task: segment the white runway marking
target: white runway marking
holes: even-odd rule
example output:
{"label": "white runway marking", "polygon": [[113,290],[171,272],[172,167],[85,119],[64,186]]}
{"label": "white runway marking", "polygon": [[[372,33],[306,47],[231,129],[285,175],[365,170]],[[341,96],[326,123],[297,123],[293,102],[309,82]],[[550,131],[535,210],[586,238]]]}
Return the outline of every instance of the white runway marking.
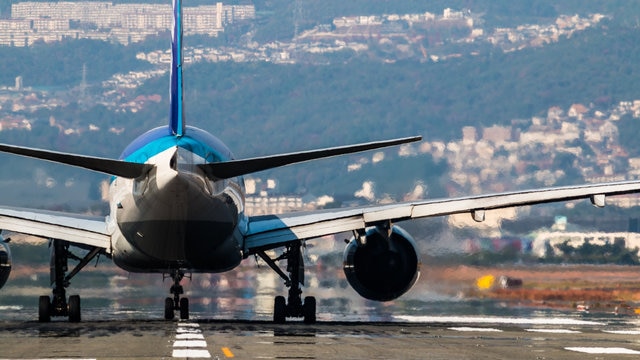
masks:
{"label": "white runway marking", "polygon": [[172,356],[175,358],[212,358],[207,348],[207,344],[197,323],[187,323],[179,322],[176,331],[176,339],[173,344],[173,349]]}
{"label": "white runway marking", "polygon": [[584,353],[593,354],[613,354],[636,355],[640,355],[640,351],[633,350],[625,348],[617,347],[609,347],[611,348],[605,347],[567,347],[566,350]]}
{"label": "white runway marking", "polygon": [[503,332],[503,330],[492,328],[488,328],[468,327],[452,327],[447,329],[451,330],[463,332]]}
{"label": "white runway marking", "polygon": [[561,334],[578,334],[582,332],[576,330],[560,329],[525,329],[525,331],[530,332],[544,333]]}
{"label": "white runway marking", "polygon": [[211,358],[211,357],[210,353],[206,350],[184,349],[174,349],[172,355],[172,357],[177,358]]}
{"label": "white runway marking", "polygon": [[612,334],[625,335],[640,335],[640,330],[603,330],[603,332]]}
{"label": "white runway marking", "polygon": [[198,333],[180,333],[176,335],[176,339],[181,340],[200,340],[204,339],[204,336],[202,334]]}
{"label": "white runway marking", "polygon": [[401,315],[393,318],[403,321],[421,323],[446,323],[479,324],[502,324],[525,325],[590,325],[599,326],[606,325],[606,323],[568,318],[530,318],[508,317],[452,316],[423,316]]}
{"label": "white runway marking", "polygon": [[202,340],[178,340],[174,342],[174,348],[176,347],[197,348],[204,348],[208,347],[206,341]]}

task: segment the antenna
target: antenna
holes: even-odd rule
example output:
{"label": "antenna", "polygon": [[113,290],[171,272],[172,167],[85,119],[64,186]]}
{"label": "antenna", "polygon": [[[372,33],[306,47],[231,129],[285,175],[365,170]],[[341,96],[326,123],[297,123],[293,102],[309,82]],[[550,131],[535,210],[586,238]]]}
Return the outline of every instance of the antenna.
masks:
{"label": "antenna", "polygon": [[300,22],[303,18],[302,7],[302,1],[300,0],[295,0],[294,9],[293,19],[294,23],[294,42],[297,42],[297,38],[299,33],[299,28]]}
{"label": "antenna", "polygon": [[87,67],[86,63],[83,63],[82,70],[82,77],[80,85],[80,98],[84,100],[86,95],[87,82],[86,79],[87,71]]}

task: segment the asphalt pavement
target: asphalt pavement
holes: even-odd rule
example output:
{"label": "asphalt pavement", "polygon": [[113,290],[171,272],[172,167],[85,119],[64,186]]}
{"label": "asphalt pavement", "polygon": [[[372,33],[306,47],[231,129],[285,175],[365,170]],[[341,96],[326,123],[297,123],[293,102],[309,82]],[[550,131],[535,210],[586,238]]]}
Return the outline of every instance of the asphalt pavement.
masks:
{"label": "asphalt pavement", "polygon": [[236,321],[201,319],[174,321],[152,320],[118,320],[90,321],[74,324],[61,320],[43,324],[34,321],[0,320],[0,359],[199,359],[448,359],[630,359],[640,357],[640,321],[635,317],[582,317],[567,313],[567,317],[433,316],[399,316],[392,322],[319,322],[311,326],[296,321],[278,326],[267,321]]}

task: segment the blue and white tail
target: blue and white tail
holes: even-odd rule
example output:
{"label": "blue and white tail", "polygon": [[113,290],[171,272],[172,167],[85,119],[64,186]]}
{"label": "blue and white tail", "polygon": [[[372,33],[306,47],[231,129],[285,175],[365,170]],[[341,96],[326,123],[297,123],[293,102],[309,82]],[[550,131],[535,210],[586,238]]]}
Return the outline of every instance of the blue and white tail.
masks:
{"label": "blue and white tail", "polygon": [[173,0],[173,19],[172,32],[171,55],[170,84],[170,130],[173,135],[180,137],[185,134],[185,128],[183,100],[183,90],[182,67],[183,63],[182,44],[182,0]]}

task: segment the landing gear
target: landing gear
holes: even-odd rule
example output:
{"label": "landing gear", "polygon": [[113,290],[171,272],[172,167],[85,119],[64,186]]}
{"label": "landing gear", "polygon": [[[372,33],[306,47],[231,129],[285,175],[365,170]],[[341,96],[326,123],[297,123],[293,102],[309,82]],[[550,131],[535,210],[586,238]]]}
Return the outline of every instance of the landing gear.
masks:
{"label": "landing gear", "polygon": [[[80,295],[75,295],[70,296],[67,303],[66,293],[66,289],[70,284],[70,280],[99,253],[102,249],[94,248],[82,258],[75,255],[69,251],[69,244],[67,241],[52,239],[50,242],[50,271],[51,283],[53,286],[53,296],[40,296],[39,301],[39,322],[49,322],[52,316],[68,316],[70,322],[81,322],[81,310]],[[67,273],[69,258],[80,261],[71,272]]]}
{"label": "landing gear", "polygon": [[[287,299],[283,296],[276,296],[274,303],[274,313],[273,315],[274,323],[285,323],[287,317],[292,317],[303,318],[304,323],[311,324],[316,322],[316,299],[311,296],[306,296],[303,303],[301,295],[302,291],[299,285],[304,285],[304,264],[301,249],[302,245],[302,241],[296,241],[286,245],[284,253],[277,258],[272,259],[263,251],[256,252],[273,270],[281,276],[289,290]],[[287,271],[289,275],[285,274],[276,263],[277,261],[287,259]]]}
{"label": "landing gear", "polygon": [[179,284],[186,274],[181,270],[173,270],[169,276],[173,279],[174,283],[170,289],[170,293],[173,294],[173,298],[169,297],[165,298],[164,317],[167,320],[172,320],[174,317],[174,311],[179,309],[180,319],[189,319],[189,302],[187,298],[179,298],[184,292],[183,287]]}

